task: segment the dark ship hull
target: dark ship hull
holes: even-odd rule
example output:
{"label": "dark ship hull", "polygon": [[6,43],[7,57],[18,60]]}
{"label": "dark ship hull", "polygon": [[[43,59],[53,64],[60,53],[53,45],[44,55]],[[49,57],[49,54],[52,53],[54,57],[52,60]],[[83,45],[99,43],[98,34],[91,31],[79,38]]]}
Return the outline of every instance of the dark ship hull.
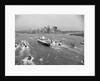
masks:
{"label": "dark ship hull", "polygon": [[50,46],[50,42],[49,44],[48,42],[44,40],[38,39],[38,43],[39,43],[45,46]]}

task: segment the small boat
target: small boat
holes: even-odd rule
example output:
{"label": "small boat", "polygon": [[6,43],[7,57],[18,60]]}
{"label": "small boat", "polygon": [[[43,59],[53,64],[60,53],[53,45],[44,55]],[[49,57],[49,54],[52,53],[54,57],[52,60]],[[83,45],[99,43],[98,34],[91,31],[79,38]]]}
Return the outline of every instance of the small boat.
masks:
{"label": "small boat", "polygon": [[37,42],[45,46],[50,46],[50,41],[47,40],[49,39],[44,39],[41,38],[37,39],[39,41]]}
{"label": "small boat", "polygon": [[60,41],[51,41],[53,42],[49,45],[54,46],[67,48],[67,45],[64,44]]}
{"label": "small boat", "polygon": [[20,49],[20,44],[18,43],[16,44],[15,45],[15,52],[19,47]]}
{"label": "small boat", "polygon": [[25,65],[35,65],[33,61],[34,58],[31,56],[27,56],[29,57],[24,57],[26,58],[22,59],[22,64]]}
{"label": "small boat", "polygon": [[82,41],[81,44],[84,45],[84,41]]}

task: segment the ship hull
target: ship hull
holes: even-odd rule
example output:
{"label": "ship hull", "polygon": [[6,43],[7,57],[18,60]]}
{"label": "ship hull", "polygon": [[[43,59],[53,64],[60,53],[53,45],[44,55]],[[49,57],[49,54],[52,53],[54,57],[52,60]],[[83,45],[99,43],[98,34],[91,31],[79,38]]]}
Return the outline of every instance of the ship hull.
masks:
{"label": "ship hull", "polygon": [[38,43],[43,45],[46,46],[50,46],[50,43],[48,43],[39,39],[38,38]]}

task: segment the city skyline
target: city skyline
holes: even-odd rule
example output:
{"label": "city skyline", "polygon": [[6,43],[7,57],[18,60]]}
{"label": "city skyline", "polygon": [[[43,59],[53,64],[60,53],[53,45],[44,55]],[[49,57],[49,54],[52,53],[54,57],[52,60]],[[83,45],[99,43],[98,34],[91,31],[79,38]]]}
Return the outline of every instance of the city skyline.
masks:
{"label": "city skyline", "polygon": [[15,30],[20,30],[31,29],[35,29],[39,28],[40,29],[46,26],[50,26],[51,29],[52,27],[53,26],[57,26],[58,28],[59,29],[63,31],[63,30],[68,31],[84,31],[84,15],[74,15],[60,14],[25,14],[27,15],[24,14],[22,15],[15,15]]}

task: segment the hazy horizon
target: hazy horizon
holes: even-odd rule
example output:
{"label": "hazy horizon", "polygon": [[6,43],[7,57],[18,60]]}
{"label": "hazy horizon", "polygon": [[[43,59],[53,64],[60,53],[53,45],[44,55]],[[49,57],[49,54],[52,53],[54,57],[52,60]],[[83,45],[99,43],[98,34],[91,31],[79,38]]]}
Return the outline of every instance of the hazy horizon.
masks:
{"label": "hazy horizon", "polygon": [[84,31],[84,15],[74,15],[60,14],[24,14],[22,15],[15,15],[15,29],[16,31],[20,30],[31,29],[43,28],[44,26],[48,26],[49,25],[51,29],[52,26],[56,26],[59,28],[57,29],[68,31]]}

